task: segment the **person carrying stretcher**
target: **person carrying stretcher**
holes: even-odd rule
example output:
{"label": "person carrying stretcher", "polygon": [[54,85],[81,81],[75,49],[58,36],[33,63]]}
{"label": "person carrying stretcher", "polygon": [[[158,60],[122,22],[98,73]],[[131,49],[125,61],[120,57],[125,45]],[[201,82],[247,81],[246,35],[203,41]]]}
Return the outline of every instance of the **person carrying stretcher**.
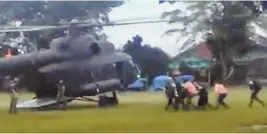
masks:
{"label": "person carrying stretcher", "polygon": [[217,96],[217,106],[216,104],[215,109],[218,109],[221,105],[225,107],[225,108],[229,108],[229,107],[224,101],[228,94],[228,89],[219,81],[218,80],[215,84],[214,89],[215,87],[215,92]]}
{"label": "person carrying stretcher", "polygon": [[165,94],[167,98],[168,102],[167,100],[167,106],[166,104],[165,110],[169,110],[167,109],[172,105],[175,110],[178,110],[179,106],[179,97],[176,87],[176,85],[173,79],[170,79],[166,81]]}
{"label": "person carrying stretcher", "polygon": [[195,108],[198,108],[192,104],[192,101],[193,97],[197,96],[198,95],[198,91],[196,87],[193,82],[193,80],[185,80],[183,86],[186,91],[186,110],[190,110],[189,109],[191,106]]}
{"label": "person carrying stretcher", "polygon": [[199,94],[198,104],[198,108],[201,109],[206,109],[204,108],[208,107],[212,109],[213,108],[212,106],[208,101],[208,90],[207,86],[206,86],[203,84],[198,84],[196,81],[195,84],[199,91],[198,96]]}
{"label": "person carrying stretcher", "polygon": [[181,82],[177,82],[175,83],[176,85],[176,89],[179,96],[178,101],[179,107],[180,109],[180,105],[182,109],[185,110],[186,110],[184,99],[186,98],[186,91],[183,87],[183,84]]}

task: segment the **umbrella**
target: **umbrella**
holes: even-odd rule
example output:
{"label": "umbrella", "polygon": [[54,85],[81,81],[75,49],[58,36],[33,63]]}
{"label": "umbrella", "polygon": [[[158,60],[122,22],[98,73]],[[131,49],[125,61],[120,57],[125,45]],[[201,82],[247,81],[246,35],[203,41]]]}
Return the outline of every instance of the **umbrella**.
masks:
{"label": "umbrella", "polygon": [[158,76],[153,79],[157,81],[162,81],[171,79],[171,77],[170,76],[162,75],[160,76]]}
{"label": "umbrella", "polygon": [[185,80],[194,80],[194,76],[192,75],[183,75],[176,77],[175,80],[176,83],[180,83],[184,81]]}
{"label": "umbrella", "polygon": [[162,76],[155,77],[153,80],[152,86],[152,90],[154,90],[154,91],[159,89],[162,90],[164,89],[166,85],[166,81],[169,80],[173,79],[171,77],[164,75],[160,75]]}

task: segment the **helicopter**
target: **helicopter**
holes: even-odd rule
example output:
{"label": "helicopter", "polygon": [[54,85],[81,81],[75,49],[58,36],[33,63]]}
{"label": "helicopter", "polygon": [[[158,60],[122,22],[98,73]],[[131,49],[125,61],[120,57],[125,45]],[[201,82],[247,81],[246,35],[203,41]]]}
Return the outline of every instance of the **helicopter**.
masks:
{"label": "helicopter", "polygon": [[[140,71],[137,66],[132,60],[132,57],[126,53],[117,51],[112,43],[107,41],[100,41],[90,34],[81,34],[77,29],[84,27],[93,26],[88,24],[79,24],[75,23],[73,24],[55,27],[35,28],[30,30],[36,31],[36,29],[41,30],[60,28],[65,28],[69,29],[69,34],[64,37],[60,37],[52,40],[49,49],[41,51],[36,51],[19,55],[17,55],[5,58],[0,58],[0,75],[10,76],[12,79],[18,76],[22,76],[25,82],[26,87],[36,95],[34,98],[28,101],[20,102],[17,104],[17,108],[46,108],[68,103],[74,100],[83,100],[97,102],[100,107],[104,106],[117,105],[118,101],[116,93],[117,90],[121,90],[126,85],[131,84],[139,78]],[[105,78],[101,77],[96,79],[96,70],[101,70],[101,68],[112,74]],[[29,29],[14,29],[10,30],[5,30],[0,32],[8,32],[29,31]],[[59,94],[62,93],[62,87],[64,87],[64,101],[59,101],[63,99],[58,99]],[[98,96],[98,100],[91,99],[90,96]],[[113,93],[111,97],[105,95],[109,92]]]}

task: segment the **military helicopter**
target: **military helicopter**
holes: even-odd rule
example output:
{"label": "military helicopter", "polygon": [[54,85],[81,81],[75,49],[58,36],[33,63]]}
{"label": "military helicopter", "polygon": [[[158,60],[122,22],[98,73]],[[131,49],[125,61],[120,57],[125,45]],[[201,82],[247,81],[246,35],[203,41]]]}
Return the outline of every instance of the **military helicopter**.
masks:
{"label": "military helicopter", "polygon": [[[82,34],[77,31],[77,28],[92,26],[91,24],[79,24],[75,23],[62,26],[45,26],[37,28],[23,28],[0,30],[0,32],[7,32],[30,31],[63,28],[69,28],[69,33],[67,36],[53,39],[50,44],[50,48],[46,50],[27,53],[21,55],[17,55],[6,58],[0,58],[0,75],[6,75],[14,77],[21,76],[24,78],[26,87],[35,93],[36,97],[31,100],[23,102],[17,104],[17,108],[44,108],[56,105],[65,104],[74,100],[85,100],[97,102],[99,106],[116,105],[119,103],[116,94],[116,90],[120,90],[125,85],[131,84],[133,82],[138,78],[140,72],[132,60],[131,56],[125,53],[116,51],[114,45],[107,41],[99,41],[93,36],[89,34]],[[105,67],[108,68],[108,72],[117,72],[106,79],[95,79],[95,70]],[[102,94],[103,93],[112,92],[112,98]],[[98,96],[98,100],[87,98],[89,96]],[[123,23],[115,25],[126,25],[131,23]],[[152,23],[149,21],[147,22],[138,22],[141,23]],[[57,96],[63,96],[59,100]],[[107,24],[107,26],[114,25],[116,24]],[[64,97],[64,101],[60,101]]]}

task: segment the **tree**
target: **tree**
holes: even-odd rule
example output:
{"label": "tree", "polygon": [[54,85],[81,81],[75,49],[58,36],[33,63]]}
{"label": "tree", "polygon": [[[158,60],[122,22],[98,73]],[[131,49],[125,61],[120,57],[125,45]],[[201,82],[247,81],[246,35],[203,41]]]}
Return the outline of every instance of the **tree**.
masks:
{"label": "tree", "polygon": [[141,36],[137,35],[132,38],[133,40],[134,41],[129,41],[124,45],[123,50],[125,52],[132,56],[132,57],[134,61],[139,67],[141,71],[141,76],[143,77],[147,77],[148,75],[148,79],[149,83],[151,83],[153,78],[159,75],[166,75],[166,73],[168,70],[169,57],[164,51],[159,48],[155,47],[150,47],[152,46],[145,44],[144,46],[142,43],[143,40]]}
{"label": "tree", "polygon": [[[108,14],[112,8],[122,5],[125,2],[121,1],[31,1],[27,2],[13,1],[2,1],[0,4],[0,24],[4,25],[9,24],[15,21],[21,21],[23,25],[57,25],[63,22],[68,22],[74,19],[84,22],[93,23],[109,23]],[[31,32],[27,33],[28,37],[32,39],[30,40],[36,39],[35,44],[41,45],[36,47],[41,48],[47,48],[48,43],[54,38],[64,36],[64,30],[48,30],[47,31],[37,32]],[[97,33],[103,29],[102,27],[94,27],[86,29],[93,34],[97,35]]]}
{"label": "tree", "polygon": [[38,24],[41,25],[53,25],[57,24],[60,20],[63,21],[69,21],[73,19],[85,20],[92,19],[104,21],[108,21],[108,14],[114,6],[115,7],[120,6],[124,1],[31,1],[27,2],[11,1],[2,1],[0,4],[1,10],[0,8],[1,24],[5,24],[11,21],[19,20],[24,22],[22,23],[28,25]]}
{"label": "tree", "polygon": [[[179,9],[169,12],[162,13],[162,18],[169,18],[170,24],[175,23],[182,23],[184,26],[181,28],[172,29],[166,32],[165,34],[181,33],[180,39],[188,35],[189,40],[192,40],[183,45],[195,45],[194,42],[197,35],[202,34],[203,38],[206,42],[213,54],[215,59],[217,60],[217,65],[221,66],[221,79],[223,80],[230,76],[226,74],[229,67],[233,69],[233,60],[235,56],[241,56],[247,53],[252,45],[249,36],[252,35],[251,28],[249,24],[251,22],[259,15],[259,12],[255,12],[255,6],[246,6],[247,3],[235,1],[205,1],[197,2],[187,2],[187,9],[183,11]],[[181,14],[185,12],[191,12],[191,14],[185,15]]]}

